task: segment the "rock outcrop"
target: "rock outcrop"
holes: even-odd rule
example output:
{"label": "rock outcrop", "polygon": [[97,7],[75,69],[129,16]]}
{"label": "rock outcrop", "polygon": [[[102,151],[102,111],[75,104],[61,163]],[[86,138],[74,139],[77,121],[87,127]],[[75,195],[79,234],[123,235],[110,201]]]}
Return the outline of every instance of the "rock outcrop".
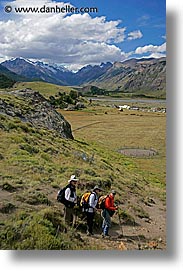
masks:
{"label": "rock outcrop", "polygon": [[9,92],[0,92],[0,113],[3,114],[14,117],[18,117],[22,121],[31,123],[34,127],[39,128],[45,128],[49,130],[55,130],[61,137],[69,139],[73,139],[73,137],[70,125],[64,117],[53,108],[46,98],[43,97],[39,92],[29,89],[20,90]]}

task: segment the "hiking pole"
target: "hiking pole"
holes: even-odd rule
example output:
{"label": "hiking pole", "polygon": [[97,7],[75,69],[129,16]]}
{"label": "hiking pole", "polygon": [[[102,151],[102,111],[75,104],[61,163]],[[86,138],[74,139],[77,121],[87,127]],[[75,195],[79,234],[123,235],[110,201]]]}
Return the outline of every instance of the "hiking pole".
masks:
{"label": "hiking pole", "polygon": [[119,212],[119,209],[117,209],[118,216],[120,228],[121,230],[121,235],[123,238],[123,232],[121,220]]}
{"label": "hiking pole", "polygon": [[60,225],[58,225],[56,232],[55,238],[56,237],[57,239],[60,229]]}

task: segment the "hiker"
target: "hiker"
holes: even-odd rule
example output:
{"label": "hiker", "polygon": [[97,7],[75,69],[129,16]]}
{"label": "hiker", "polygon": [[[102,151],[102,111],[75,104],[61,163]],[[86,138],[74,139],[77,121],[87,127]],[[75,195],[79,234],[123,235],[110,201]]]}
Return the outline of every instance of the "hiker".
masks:
{"label": "hiker", "polygon": [[68,181],[69,185],[68,183],[66,190],[65,188],[65,201],[64,206],[65,204],[64,211],[64,219],[66,224],[70,226],[74,226],[75,220],[74,207],[77,202],[76,189],[76,183],[77,183],[79,179],[77,179],[75,175],[71,175],[70,179]]}
{"label": "hiker", "polygon": [[107,197],[106,196],[105,202],[105,206],[101,213],[102,219],[103,217],[102,230],[102,237],[110,237],[109,233],[109,229],[111,226],[111,218],[115,212],[118,208],[118,207],[114,205],[114,198],[116,194],[116,191],[114,190],[113,189]]}
{"label": "hiker", "polygon": [[98,195],[100,191],[102,191],[102,189],[101,189],[97,186],[95,186],[92,191],[89,197],[88,204],[88,209],[86,210],[87,220],[87,234],[88,236],[93,235],[93,223],[95,212],[96,210],[97,212],[97,208],[96,208],[98,201]]}

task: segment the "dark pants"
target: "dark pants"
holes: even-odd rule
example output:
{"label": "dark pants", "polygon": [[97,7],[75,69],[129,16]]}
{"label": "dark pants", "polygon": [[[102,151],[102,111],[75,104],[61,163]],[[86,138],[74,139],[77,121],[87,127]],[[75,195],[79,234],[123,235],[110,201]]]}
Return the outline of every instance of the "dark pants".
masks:
{"label": "dark pants", "polygon": [[93,234],[93,225],[94,215],[94,211],[93,213],[87,212],[86,211],[87,219],[87,231],[91,234]]}

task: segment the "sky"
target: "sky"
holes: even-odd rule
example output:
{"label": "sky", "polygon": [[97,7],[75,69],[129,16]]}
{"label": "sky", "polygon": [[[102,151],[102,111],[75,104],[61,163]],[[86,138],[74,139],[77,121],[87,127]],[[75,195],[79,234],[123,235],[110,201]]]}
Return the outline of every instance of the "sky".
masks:
{"label": "sky", "polygon": [[[39,60],[50,63],[61,64],[72,70],[77,70],[89,64],[93,65],[108,62],[121,62],[127,59],[132,58],[154,57],[157,58],[166,56],[166,0],[100,0],[73,0],[69,1],[49,0],[8,0],[0,2],[0,62],[11,58],[20,57],[26,58],[32,60]],[[66,12],[54,12],[57,6],[57,9],[72,7],[79,8],[77,13],[64,10]],[[15,12],[20,8],[38,8],[38,12]],[[88,9],[84,12],[79,10],[81,8],[97,8],[95,12],[88,12]]]}

